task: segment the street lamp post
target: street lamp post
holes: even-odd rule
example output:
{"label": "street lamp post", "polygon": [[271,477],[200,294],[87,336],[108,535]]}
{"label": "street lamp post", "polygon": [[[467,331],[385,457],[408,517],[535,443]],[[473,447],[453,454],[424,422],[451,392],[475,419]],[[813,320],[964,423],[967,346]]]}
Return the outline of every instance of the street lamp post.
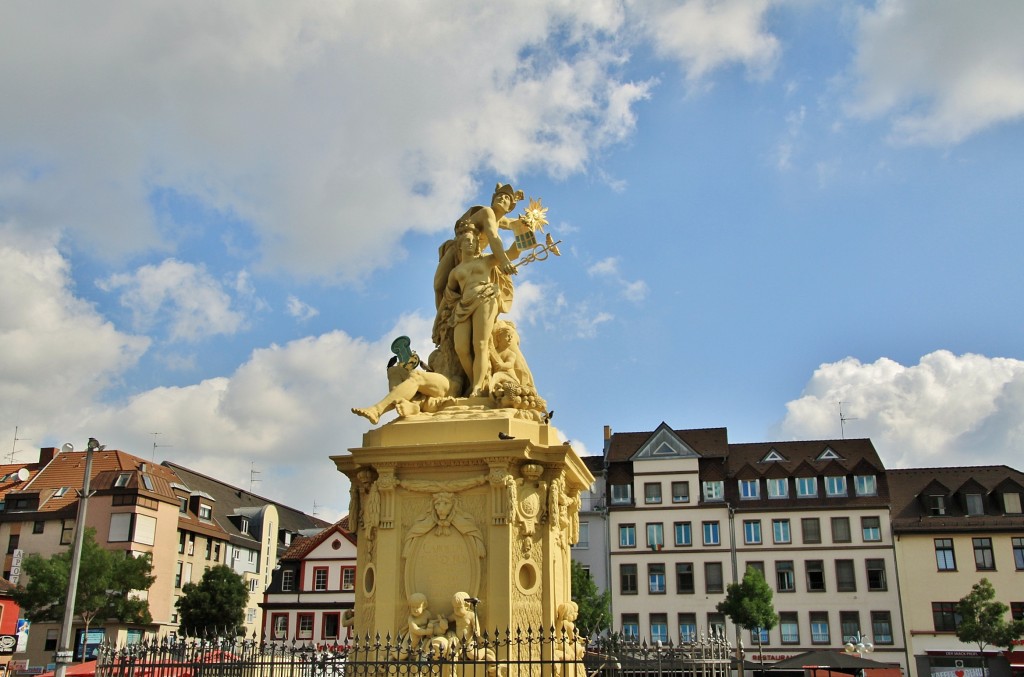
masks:
{"label": "street lamp post", "polygon": [[89,438],[86,450],[86,458],[83,482],[83,487],[80,493],[68,586],[59,647],[55,659],[56,666],[54,677],[65,677],[68,664],[73,661],[73,650],[71,646],[71,636],[84,537],[87,503],[90,493],[90,481],[93,452],[105,448],[94,438]]}

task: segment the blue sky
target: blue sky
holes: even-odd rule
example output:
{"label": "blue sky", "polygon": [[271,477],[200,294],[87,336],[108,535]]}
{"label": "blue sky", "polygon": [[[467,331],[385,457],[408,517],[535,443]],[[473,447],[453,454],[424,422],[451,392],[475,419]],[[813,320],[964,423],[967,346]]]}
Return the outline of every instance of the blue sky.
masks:
{"label": "blue sky", "polygon": [[333,519],[347,509],[347,486],[326,457],[359,444],[367,422],[348,412],[383,395],[390,340],[407,333],[421,354],[428,354],[436,250],[466,206],[487,201],[495,181],[508,182],[543,201],[564,255],[523,269],[513,310],[532,371],[562,433],[583,453],[600,453],[603,425],[619,430],[727,426],[733,442],[838,437],[841,400],[848,436],[869,436],[889,466],[1015,463],[1024,439],[1024,326],[1021,313],[1024,125],[1024,5],[1018,2],[887,1],[603,2],[430,3],[293,2],[281,7],[137,2],[61,6],[13,1],[0,10],[0,309],[0,429],[4,459],[33,460],[34,448],[92,437],[141,456],[171,459],[246,487],[255,468],[261,493]]}

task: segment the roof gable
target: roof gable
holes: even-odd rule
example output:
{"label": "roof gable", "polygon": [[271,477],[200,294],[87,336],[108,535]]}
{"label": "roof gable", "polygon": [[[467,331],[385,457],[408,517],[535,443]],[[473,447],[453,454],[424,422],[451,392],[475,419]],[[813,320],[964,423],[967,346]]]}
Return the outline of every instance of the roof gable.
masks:
{"label": "roof gable", "polygon": [[687,458],[701,458],[699,454],[676,434],[666,423],[662,422],[660,425],[640,447],[630,460],[634,461]]}
{"label": "roof gable", "polygon": [[815,459],[819,461],[834,460],[844,460],[831,446],[826,446],[818,455]]}
{"label": "roof gable", "polygon": [[759,463],[780,462],[789,462],[774,446],[760,459]]}

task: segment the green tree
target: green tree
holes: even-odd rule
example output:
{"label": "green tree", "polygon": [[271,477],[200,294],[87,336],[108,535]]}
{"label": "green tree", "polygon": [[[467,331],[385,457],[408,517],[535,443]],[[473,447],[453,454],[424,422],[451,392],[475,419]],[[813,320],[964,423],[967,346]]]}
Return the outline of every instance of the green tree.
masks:
{"label": "green tree", "polygon": [[611,623],[610,606],[610,591],[601,593],[596,584],[585,569],[577,561],[571,561],[571,572],[572,599],[579,607],[577,625],[582,636],[588,636],[594,633],[601,633],[609,628]]}
{"label": "green tree", "polygon": [[[148,553],[139,557],[126,556],[125,551],[112,551],[101,548],[95,541],[95,530],[90,528],[83,535],[82,551],[74,610],[88,629],[93,623],[114,620],[125,623],[147,624],[152,621],[147,601],[131,593],[148,590],[154,581],[151,558]],[[23,571],[28,579],[28,584],[15,590],[12,594],[30,621],[62,621],[64,613],[70,572],[71,554],[70,549],[47,558],[34,554],[27,555],[23,562]]]}
{"label": "green tree", "polygon": [[1011,649],[1014,641],[1024,635],[1024,621],[1007,621],[1008,605],[995,599],[996,594],[993,586],[987,578],[982,578],[979,582],[973,585],[970,593],[959,600],[956,609],[960,619],[956,632],[957,636],[961,641],[975,644],[981,653],[988,645]]}
{"label": "green tree", "polygon": [[779,619],[773,607],[773,594],[760,571],[749,565],[741,582],[728,584],[726,592],[726,599],[716,605],[718,611],[727,615],[735,625],[754,632],[757,636],[759,653],[762,654],[762,673],[763,671],[763,655],[760,629],[770,630],[777,625]]}
{"label": "green tree", "polygon": [[245,608],[249,599],[249,591],[242,577],[227,566],[219,565],[206,571],[199,583],[187,583],[182,588],[182,595],[176,603],[180,613],[182,631],[189,635],[212,634],[227,632],[242,633]]}

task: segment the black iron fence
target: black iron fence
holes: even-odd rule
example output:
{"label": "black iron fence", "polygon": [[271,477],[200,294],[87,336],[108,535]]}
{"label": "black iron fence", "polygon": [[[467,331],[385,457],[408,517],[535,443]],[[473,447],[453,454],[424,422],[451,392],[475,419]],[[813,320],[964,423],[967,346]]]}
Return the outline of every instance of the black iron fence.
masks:
{"label": "black iron fence", "polygon": [[462,641],[440,637],[413,647],[407,640],[376,637],[352,638],[336,644],[269,643],[233,638],[180,638],[138,643],[121,647],[106,645],[99,649],[96,677],[375,677],[380,676],[485,677],[729,677],[732,648],[722,636],[703,636],[679,645],[635,643],[616,635],[591,642],[548,631],[518,631],[486,635]]}

